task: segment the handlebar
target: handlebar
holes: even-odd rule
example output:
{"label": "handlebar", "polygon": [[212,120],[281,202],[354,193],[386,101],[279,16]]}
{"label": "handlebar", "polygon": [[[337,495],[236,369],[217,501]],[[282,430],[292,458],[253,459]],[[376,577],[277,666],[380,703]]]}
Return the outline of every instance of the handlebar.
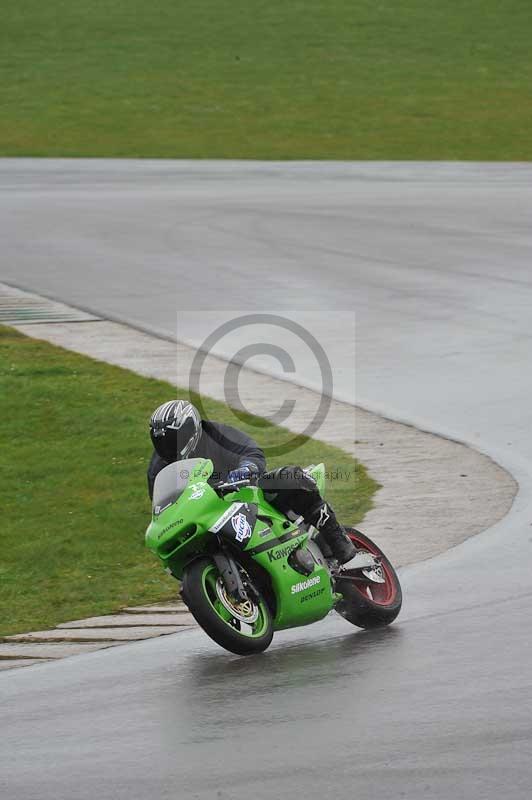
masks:
{"label": "handlebar", "polygon": [[236,491],[241,488],[251,485],[251,480],[248,478],[237,481],[228,483],[224,482],[214,485],[213,487],[217,493],[221,496]]}

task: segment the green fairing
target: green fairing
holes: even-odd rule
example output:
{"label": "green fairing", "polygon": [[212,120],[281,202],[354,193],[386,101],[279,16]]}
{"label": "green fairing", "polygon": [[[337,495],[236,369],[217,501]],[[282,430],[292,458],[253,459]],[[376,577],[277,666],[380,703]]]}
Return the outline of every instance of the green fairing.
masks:
{"label": "green fairing", "polygon": [[[305,575],[293,569],[288,562],[291,552],[309,540],[310,532],[300,528],[268,503],[261,489],[254,486],[248,486],[220,497],[208,482],[214,467],[210,460],[195,459],[188,462],[180,462],[165,469],[178,485],[179,496],[161,508],[157,508],[155,496],[152,521],[146,532],[146,545],[176,578],[181,579],[186,566],[197,557],[211,554],[220,549],[220,540],[224,541],[223,535],[212,530],[225,514],[227,522],[238,512],[238,505],[229,513],[232,504],[255,504],[258,508],[258,515],[250,536],[238,545],[236,541],[231,543],[245,558],[252,559],[269,577],[274,600],[272,609],[274,630],[305,625],[322,619],[332,608],[338,596],[333,593],[329,571],[326,567],[316,563],[313,573]],[[324,465],[320,464],[309,469],[323,494],[325,480]],[[179,466],[186,464],[190,469],[190,475]]]}

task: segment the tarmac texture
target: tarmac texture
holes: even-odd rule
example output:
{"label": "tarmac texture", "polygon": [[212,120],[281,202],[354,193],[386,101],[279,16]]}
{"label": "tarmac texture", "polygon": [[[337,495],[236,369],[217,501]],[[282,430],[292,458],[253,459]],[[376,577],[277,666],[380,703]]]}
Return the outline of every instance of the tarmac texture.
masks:
{"label": "tarmac texture", "polygon": [[[303,796],[442,798],[529,798],[531,781],[532,697],[530,690],[532,587],[531,301],[532,297],[531,165],[313,164],[294,165],[17,161],[0,164],[3,280],[166,336],[176,336],[176,301],[195,310],[197,319],[186,320],[186,341],[203,343],[209,313],[229,297],[232,308],[262,312],[257,290],[258,277],[270,308],[287,317],[297,308],[321,309],[313,332],[327,352],[340,357],[348,312],[356,309],[356,398],[352,390],[350,354],[337,374],[334,396],[474,446],[508,469],[520,487],[510,512],[489,530],[428,561],[406,567],[400,574],[407,595],[403,614],[389,630],[361,634],[333,615],[317,625],[276,635],[272,648],[262,658],[242,659],[226,654],[195,630],[0,674],[2,789],[12,799],[178,797],[229,799]],[[309,361],[299,365],[291,380],[318,388]],[[250,342],[243,328],[236,335],[240,347]]]}

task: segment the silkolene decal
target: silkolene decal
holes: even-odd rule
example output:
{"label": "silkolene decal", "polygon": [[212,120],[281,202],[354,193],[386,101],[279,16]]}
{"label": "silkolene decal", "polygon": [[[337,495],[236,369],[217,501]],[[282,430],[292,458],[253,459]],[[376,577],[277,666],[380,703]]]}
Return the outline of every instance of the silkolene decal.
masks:
{"label": "silkolene decal", "polygon": [[316,576],[306,580],[293,585],[292,584],[291,591],[292,594],[296,594],[312,587],[320,583],[321,581],[321,576]]}

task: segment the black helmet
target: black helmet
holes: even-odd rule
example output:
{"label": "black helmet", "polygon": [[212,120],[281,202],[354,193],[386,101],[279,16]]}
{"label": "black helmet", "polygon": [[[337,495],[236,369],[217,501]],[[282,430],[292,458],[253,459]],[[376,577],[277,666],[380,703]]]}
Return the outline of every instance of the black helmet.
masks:
{"label": "black helmet", "polygon": [[158,407],[152,415],[150,421],[150,434],[153,445],[159,456],[169,463],[187,458],[193,451],[199,442],[202,433],[201,418],[195,406],[184,400],[168,401]]}

